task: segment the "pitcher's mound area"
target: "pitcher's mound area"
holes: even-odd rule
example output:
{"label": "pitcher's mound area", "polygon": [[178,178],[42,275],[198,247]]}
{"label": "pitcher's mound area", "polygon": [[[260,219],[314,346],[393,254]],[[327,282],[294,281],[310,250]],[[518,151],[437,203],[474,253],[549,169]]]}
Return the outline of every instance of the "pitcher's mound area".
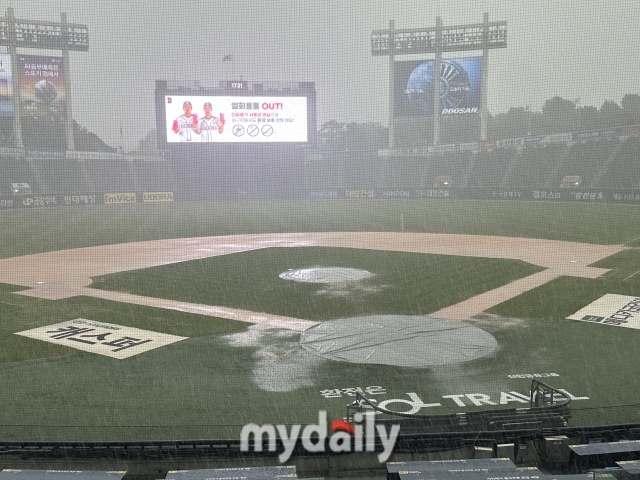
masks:
{"label": "pitcher's mound area", "polygon": [[299,339],[303,348],[317,355],[328,359],[350,363],[391,365],[405,367],[421,368],[456,364],[476,359],[490,354],[496,350],[498,343],[492,335],[481,329],[468,324],[421,316],[377,315],[328,321],[304,331]]}
{"label": "pitcher's mound area", "polygon": [[332,284],[337,283],[353,282],[372,277],[372,273],[365,270],[340,267],[313,267],[307,268],[289,270],[280,274],[279,277],[286,280],[291,280],[300,282]]}

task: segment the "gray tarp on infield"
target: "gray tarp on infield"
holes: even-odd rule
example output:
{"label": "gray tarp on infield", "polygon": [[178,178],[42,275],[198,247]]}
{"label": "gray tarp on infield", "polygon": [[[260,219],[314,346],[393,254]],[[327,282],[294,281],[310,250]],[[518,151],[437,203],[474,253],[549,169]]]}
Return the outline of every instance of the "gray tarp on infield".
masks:
{"label": "gray tarp on infield", "polygon": [[372,277],[372,273],[365,270],[340,267],[311,267],[307,268],[289,270],[280,274],[279,277],[286,280],[291,280],[299,282],[332,284],[337,283],[353,282]]}
{"label": "gray tarp on infield", "polygon": [[302,333],[300,340],[301,346],[312,353],[328,359],[350,363],[369,364],[376,364],[423,368],[461,363],[483,357],[492,353],[498,346],[497,342],[491,334],[477,327],[465,323],[422,316],[377,315],[327,321]]}

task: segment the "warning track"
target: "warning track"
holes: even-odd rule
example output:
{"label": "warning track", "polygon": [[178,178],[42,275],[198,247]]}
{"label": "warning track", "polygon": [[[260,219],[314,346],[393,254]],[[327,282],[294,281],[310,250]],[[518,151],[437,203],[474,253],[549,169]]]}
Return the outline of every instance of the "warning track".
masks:
{"label": "warning track", "polygon": [[89,288],[93,277],[186,261],[271,247],[292,247],[313,246],[349,248],[519,260],[545,268],[539,272],[432,313],[428,316],[452,320],[466,320],[496,305],[562,276],[597,278],[609,270],[588,265],[626,249],[623,245],[601,245],[538,239],[468,235],[415,233],[364,232],[352,233],[332,232],[328,233],[298,233],[239,235],[147,241],[63,250],[10,258],[0,260],[0,283],[24,286],[17,294],[52,300],[83,296],[180,311],[299,331],[303,331],[317,324],[312,321],[224,307],[190,303]]}

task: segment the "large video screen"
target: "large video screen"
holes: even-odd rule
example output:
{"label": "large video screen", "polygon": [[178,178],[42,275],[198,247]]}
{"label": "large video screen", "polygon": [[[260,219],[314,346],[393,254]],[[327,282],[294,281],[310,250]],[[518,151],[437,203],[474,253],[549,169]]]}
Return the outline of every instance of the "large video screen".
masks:
{"label": "large video screen", "polygon": [[60,120],[66,117],[66,96],[64,80],[64,67],[62,57],[35,55],[18,55],[18,70],[20,78],[21,114],[27,116],[47,116],[54,120]]}
{"label": "large video screen", "polygon": [[[439,78],[440,110],[440,115],[465,114],[479,114],[481,106],[481,91],[482,57],[466,57],[468,58],[442,59]],[[395,103],[394,116],[405,116],[433,115],[434,60],[416,61],[396,62],[394,71],[395,77]]]}
{"label": "large video screen", "polygon": [[308,142],[307,107],[307,97],[275,96],[223,96],[201,95],[164,95],[166,139],[168,143],[261,143]]}

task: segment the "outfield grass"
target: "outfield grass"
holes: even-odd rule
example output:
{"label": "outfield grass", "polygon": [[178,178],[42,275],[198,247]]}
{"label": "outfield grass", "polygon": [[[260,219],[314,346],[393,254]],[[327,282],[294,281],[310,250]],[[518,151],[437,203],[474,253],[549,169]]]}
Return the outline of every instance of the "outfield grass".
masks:
{"label": "outfield grass", "polygon": [[591,265],[597,267],[611,269],[609,272],[596,279],[589,279],[573,277],[562,277],[539,287],[522,294],[489,310],[490,313],[508,316],[521,316],[526,312],[527,317],[547,319],[565,318],[607,293],[632,296],[640,295],[640,250],[633,248],[611,256]]}
{"label": "outfield grass", "polygon": [[[0,284],[0,440],[110,440],[237,437],[244,422],[309,423],[317,419],[318,409],[326,409],[330,417],[341,417],[352,398],[342,391],[338,398],[324,398],[320,391],[381,385],[387,392],[376,399],[408,399],[407,393],[414,392],[426,403],[438,402],[442,405],[420,413],[448,413],[496,406],[477,406],[465,395],[463,408],[446,396],[483,394],[498,404],[502,392],[527,393],[531,380],[513,375],[554,373],[542,379],[583,399],[574,401],[571,425],[640,422],[638,331],[563,319],[605,293],[640,294],[640,250],[630,249],[594,264],[613,271],[595,280],[563,277],[497,306],[475,324],[494,335],[500,347],[493,355],[455,366],[426,369],[352,365],[300,355],[296,335],[280,331],[257,337],[248,325],[233,321],[82,297],[50,301],[12,294],[20,288]],[[405,231],[519,236],[609,244],[631,243],[640,235],[640,208],[629,206],[495,202],[401,201],[354,201],[136,205],[0,212],[0,258],[65,248],[154,239],[246,233],[314,231],[398,231],[402,212]],[[324,248],[317,247],[253,251],[97,278],[96,287],[313,319],[327,319],[373,313],[424,314],[535,271],[539,268],[513,261]],[[190,338],[125,360],[117,360],[19,336],[12,333],[81,317]],[[341,266],[366,269],[376,274],[364,290],[352,289],[345,295],[318,294],[319,286],[279,280],[276,275],[284,270],[314,265]],[[519,407],[525,405],[512,401],[504,406]]]}
{"label": "outfield grass", "polygon": [[289,201],[267,202],[147,204],[7,211],[0,212],[0,258],[78,247],[158,239],[238,234],[284,232],[340,231],[399,231],[401,227],[400,214],[404,215],[404,230],[411,232],[452,233],[543,238],[601,244],[620,244],[640,237],[640,208],[626,205],[514,202],[432,200],[426,201],[388,200],[333,200],[329,201]]}

